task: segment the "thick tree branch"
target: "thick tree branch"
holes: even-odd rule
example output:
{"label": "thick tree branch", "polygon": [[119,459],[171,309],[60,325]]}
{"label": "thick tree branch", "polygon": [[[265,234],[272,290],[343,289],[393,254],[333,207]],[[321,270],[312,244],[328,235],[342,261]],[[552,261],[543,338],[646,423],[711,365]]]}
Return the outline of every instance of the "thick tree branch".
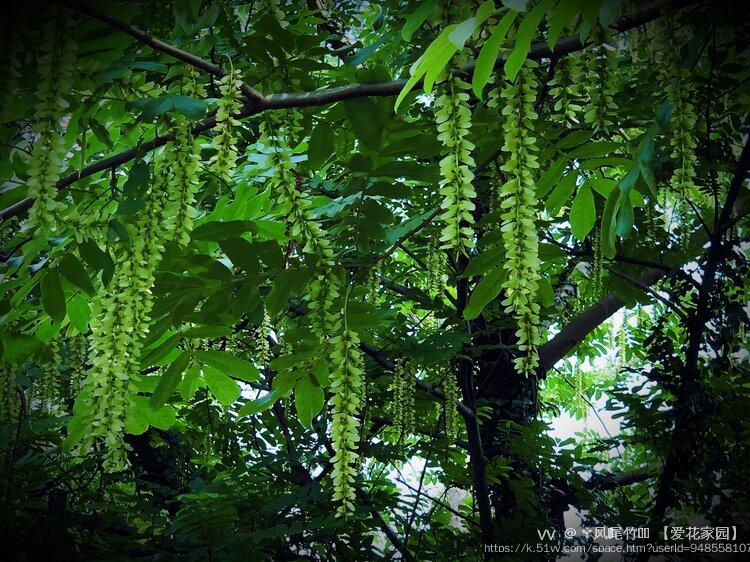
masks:
{"label": "thick tree branch", "polygon": [[599,474],[586,481],[585,488],[592,490],[603,491],[610,490],[640,482],[657,477],[658,471],[654,469],[638,469],[619,473]]}

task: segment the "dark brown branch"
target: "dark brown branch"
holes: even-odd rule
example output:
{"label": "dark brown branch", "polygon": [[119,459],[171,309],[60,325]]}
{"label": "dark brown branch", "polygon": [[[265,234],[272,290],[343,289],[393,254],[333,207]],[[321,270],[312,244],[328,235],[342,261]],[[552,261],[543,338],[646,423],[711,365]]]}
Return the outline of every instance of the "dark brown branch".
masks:
{"label": "dark brown branch", "polygon": [[585,483],[585,487],[590,490],[604,491],[610,490],[640,482],[656,477],[658,472],[654,469],[637,469],[631,471],[607,474],[599,474],[593,477]]}
{"label": "dark brown branch", "polygon": [[[472,471],[472,481],[476,505],[479,513],[480,533],[483,544],[493,544],[493,519],[488,486],[486,476],[486,465],[487,461],[483,448],[479,425],[475,416],[464,416],[464,420],[468,439],[470,463]],[[472,361],[467,355],[468,351],[464,345],[463,353],[454,359],[454,364],[457,368],[455,375],[451,369],[448,376],[457,376],[457,381],[462,394],[463,401],[471,410],[476,411],[476,401]],[[462,318],[468,301],[468,280],[463,274],[469,261],[465,254],[460,254],[456,262],[456,267],[458,276],[456,286],[456,318]],[[471,335],[471,324],[467,322],[467,332]]]}

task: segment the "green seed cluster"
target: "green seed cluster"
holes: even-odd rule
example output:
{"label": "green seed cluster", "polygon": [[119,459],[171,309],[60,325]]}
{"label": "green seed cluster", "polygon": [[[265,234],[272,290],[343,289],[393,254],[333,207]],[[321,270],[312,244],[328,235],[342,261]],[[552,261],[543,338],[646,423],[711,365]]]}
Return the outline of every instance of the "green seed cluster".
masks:
{"label": "green seed cluster", "polygon": [[623,318],[623,322],[618,332],[618,348],[617,363],[618,369],[624,368],[627,364],[627,357],[628,337],[626,328],[628,324],[628,315],[626,311]]}
{"label": "green seed cluster", "polygon": [[393,396],[392,406],[393,416],[393,423],[400,436],[403,437],[413,433],[415,427],[414,408],[415,386],[415,378],[409,364],[401,358],[395,360],[391,389]]}
{"label": "green seed cluster", "polygon": [[221,95],[218,104],[216,115],[216,134],[212,141],[213,146],[218,152],[210,159],[209,164],[216,175],[225,181],[231,182],[235,171],[238,152],[236,148],[237,139],[233,130],[241,124],[235,115],[242,108],[240,87],[242,83],[239,72],[233,69],[221,79],[219,88]]}
{"label": "green seed cluster", "polygon": [[444,155],[439,164],[441,177],[439,193],[442,197],[440,220],[445,224],[440,237],[442,248],[462,252],[474,246],[474,233],[471,226],[474,222],[472,211],[476,208],[473,199],[477,196],[472,184],[474,175],[471,169],[475,163],[471,154],[475,146],[467,138],[471,125],[471,111],[468,104],[469,94],[464,91],[470,86],[458,78],[452,78],[447,85],[445,93],[435,100],[435,115],[438,132],[438,140],[442,143]]}
{"label": "green seed cluster", "polygon": [[585,383],[584,378],[584,374],[580,368],[575,371],[574,380],[575,404],[577,410],[581,412],[585,412],[587,408]]}
{"label": "green seed cluster", "polygon": [[71,366],[69,387],[71,396],[74,397],[78,394],[85,378],[86,368],[86,358],[88,346],[86,337],[82,334],[78,334],[68,341],[72,357],[70,366]]}
{"label": "green seed cluster", "polygon": [[271,357],[271,351],[269,338],[272,330],[272,323],[267,311],[265,311],[260,325],[254,330],[253,337],[253,346],[255,353],[256,361],[259,366],[264,367],[268,365]]}
{"label": "green seed cluster", "polygon": [[290,238],[301,241],[303,245],[301,252],[316,255],[324,259],[334,256],[325,231],[322,227],[310,208],[312,203],[309,196],[304,190],[301,176],[296,174],[292,160],[293,151],[290,140],[298,126],[298,112],[293,112],[275,120],[269,119],[261,124],[258,150],[268,156],[268,166],[272,171],[266,183],[277,196],[277,208],[285,218],[287,233]]}
{"label": "green seed cluster", "polygon": [[58,365],[62,362],[60,352],[60,345],[58,337],[54,337],[48,344],[49,360],[40,365],[42,376],[38,383],[39,388],[35,395],[39,411],[49,413],[54,413],[57,409],[56,404],[59,402],[60,376]]}
{"label": "green seed cluster", "polygon": [[0,420],[3,424],[12,425],[17,421],[20,413],[20,398],[18,388],[16,381],[16,365],[3,362],[0,365]]}
{"label": "green seed cluster", "polygon": [[60,121],[68,105],[63,96],[71,90],[75,63],[75,45],[71,36],[72,23],[60,14],[45,29],[44,42],[38,62],[39,79],[36,90],[36,101],[34,108],[38,120],[35,126],[35,139],[29,164],[27,185],[29,197],[33,198],[34,202],[29,212],[28,225],[40,231],[47,229],[56,230],[58,225],[58,212],[65,206],[55,200],[56,192],[55,186],[61,174],[61,164],[65,154]]}
{"label": "green seed cluster", "polygon": [[448,367],[445,371],[445,376],[443,382],[443,391],[445,395],[444,409],[445,427],[446,435],[451,438],[456,438],[460,430],[460,419],[458,410],[458,406],[460,401],[460,391],[455,374]]}
{"label": "green seed cluster", "polygon": [[261,134],[257,149],[268,157],[268,165],[272,172],[266,181],[272,191],[277,194],[277,207],[285,219],[287,235],[292,239],[301,242],[300,253],[315,257],[316,263],[315,272],[310,283],[307,299],[309,312],[308,316],[312,332],[320,339],[324,350],[338,318],[333,306],[335,300],[340,294],[341,281],[333,270],[335,265],[334,254],[328,234],[311,210],[311,199],[304,189],[302,176],[295,171],[292,159],[293,151],[290,140],[299,132],[300,112],[286,112],[264,122],[260,126]]}
{"label": "green seed cluster", "polygon": [[307,299],[309,312],[308,314],[311,330],[319,339],[324,349],[340,315],[334,311],[334,303],[340,294],[341,281],[332,269],[332,264],[323,262],[314,275],[310,283]]}
{"label": "green seed cluster", "polygon": [[344,327],[338,322],[338,333],[331,341],[331,363],[335,366],[331,376],[331,387],[333,394],[331,401],[332,407],[331,438],[335,454],[331,461],[333,465],[332,478],[334,489],[333,501],[340,502],[337,508],[337,516],[346,516],[354,511],[354,502],[356,498],[354,484],[358,463],[357,445],[359,441],[359,423],[357,416],[361,406],[361,398],[363,382],[363,360],[359,347],[360,341],[357,333]]}
{"label": "green seed cluster", "polygon": [[90,367],[74,408],[74,424],[90,425],[86,438],[76,449],[80,454],[93,442],[104,451],[104,469],[108,472],[118,472],[127,466],[126,446],[123,440],[125,418],[133,396],[137,391],[136,383],[139,375],[141,343],[148,331],[153,297],[151,293],[155,272],[163,251],[163,242],[167,236],[166,224],[168,200],[169,168],[174,162],[175,146],[167,145],[163,165],[155,166],[151,191],[145,196],[145,208],[136,224],[129,225],[130,245],[121,244],[115,255],[120,256],[114,275],[108,286],[100,288],[93,302],[89,360]]}
{"label": "green seed cluster", "polygon": [[579,59],[572,53],[559,60],[555,69],[555,76],[549,83],[550,87],[549,94],[551,99],[555,100],[554,109],[555,113],[552,115],[552,119],[570,126],[579,123],[578,115],[582,109],[580,99],[581,95],[578,84],[581,79],[581,72],[579,66]]}
{"label": "green seed cluster", "polygon": [[186,70],[186,75],[183,84],[183,94],[198,99],[202,99],[206,97],[206,87],[198,79],[198,72],[192,67],[188,66]]}
{"label": "green seed cluster", "polygon": [[508,180],[500,189],[502,233],[506,256],[504,267],[507,272],[507,279],[504,284],[505,298],[502,303],[508,313],[513,315],[517,322],[518,349],[522,353],[515,360],[517,371],[528,375],[534,372],[538,364],[537,348],[540,339],[539,328],[539,306],[537,300],[540,261],[538,255],[538,238],[535,224],[537,203],[533,178],[534,170],[538,168],[534,130],[535,121],[538,117],[533,108],[538,83],[534,78],[531,68],[527,66],[521,69],[514,83],[507,85],[501,93],[506,105],[503,109],[505,140],[502,150],[506,153],[506,160],[500,169],[506,172]]}
{"label": "green seed cluster", "polygon": [[185,121],[172,127],[172,132],[174,139],[172,143],[172,153],[173,164],[170,168],[168,189],[169,193],[170,221],[168,229],[170,233],[170,239],[185,247],[190,242],[190,235],[197,212],[194,206],[201,168],[200,147],[193,136],[189,122]]}
{"label": "green seed cluster", "polygon": [[366,288],[366,301],[375,304],[377,303],[380,295],[381,285],[381,271],[380,262],[376,262],[372,267],[370,267],[367,273]]}
{"label": "green seed cluster", "polygon": [[600,240],[600,231],[598,227],[592,231],[592,248],[593,260],[592,269],[590,277],[592,286],[593,300],[597,300],[603,296],[603,255]]}
{"label": "green seed cluster", "polygon": [[609,43],[610,38],[607,31],[600,28],[596,34],[595,43],[588,51],[588,69],[586,79],[586,103],[584,109],[584,122],[592,125],[596,132],[606,132],[613,124],[618,107],[614,100],[614,95],[616,91],[616,81],[615,70],[617,62],[615,52]]}
{"label": "green seed cluster", "polygon": [[431,243],[428,248],[428,253],[425,261],[426,269],[424,288],[428,295],[432,297],[439,294],[443,288],[443,272],[445,264],[443,253],[437,245]]}
{"label": "green seed cluster", "polygon": [[363,367],[362,378],[362,383],[360,389],[360,409],[362,413],[361,416],[361,431],[360,429],[361,436],[360,440],[364,441],[366,437],[370,424],[372,414],[368,398],[370,394],[370,386],[366,379],[365,373]]}
{"label": "green seed cluster", "polygon": [[697,144],[693,133],[698,119],[691,100],[694,94],[694,88],[689,70],[682,67],[680,49],[682,34],[675,27],[670,17],[657,33],[659,57],[659,74],[664,87],[667,100],[671,106],[672,135],[670,142],[675,160],[675,168],[669,184],[676,194],[685,195],[695,184],[697,158],[695,152]]}

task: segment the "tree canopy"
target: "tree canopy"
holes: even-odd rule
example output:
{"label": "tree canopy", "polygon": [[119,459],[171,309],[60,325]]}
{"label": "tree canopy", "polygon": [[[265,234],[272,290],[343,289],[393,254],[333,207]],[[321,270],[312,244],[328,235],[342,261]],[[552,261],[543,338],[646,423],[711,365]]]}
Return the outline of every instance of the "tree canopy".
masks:
{"label": "tree canopy", "polygon": [[[728,2],[587,0],[407,1],[239,0],[111,1],[68,0],[15,4],[4,21],[0,183],[0,521],[14,560],[408,560],[555,559],[562,547],[597,543],[589,537],[561,533],[577,515],[581,526],[649,528],[655,545],[666,525],[736,526],[737,537],[747,537],[750,386],[748,347],[748,113],[750,98],[746,23]],[[508,555],[519,544],[538,549]]]}

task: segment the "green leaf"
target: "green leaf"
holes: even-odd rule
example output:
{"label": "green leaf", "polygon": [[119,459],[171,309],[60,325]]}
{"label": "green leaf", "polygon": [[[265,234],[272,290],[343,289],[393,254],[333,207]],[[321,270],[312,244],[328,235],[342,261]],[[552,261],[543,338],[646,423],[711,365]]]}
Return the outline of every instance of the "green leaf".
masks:
{"label": "green leaf", "polygon": [[167,402],[180,382],[183,374],[189,363],[191,358],[191,351],[183,351],[170,365],[163,373],[155,389],[150,398],[149,405],[154,410],[160,408],[163,404]]}
{"label": "green leaf", "polygon": [[481,4],[475,13],[475,22],[474,31],[476,31],[489,17],[495,13],[495,6],[493,0],[487,0]]}
{"label": "green leaf", "polygon": [[586,236],[594,226],[596,221],[596,212],[593,195],[589,185],[587,182],[580,186],[571,206],[570,215],[571,230],[574,236],[580,240],[584,240]]}
{"label": "green leaf", "polygon": [[369,148],[376,150],[381,147],[384,131],[379,107],[371,98],[358,98],[346,100],[343,103],[347,117],[351,125],[352,131],[357,139]]}
{"label": "green leaf", "polygon": [[111,219],[108,224],[110,229],[110,233],[113,233],[122,241],[124,245],[129,246],[130,242],[130,236],[124,224],[120,221],[116,219]]}
{"label": "green leaf", "polygon": [[658,199],[657,193],[657,188],[655,179],[654,174],[649,164],[640,163],[641,174],[648,189],[648,194],[654,202]]}
{"label": "green leaf", "polygon": [[113,143],[109,134],[108,130],[100,123],[95,119],[91,118],[88,122],[88,124],[97,139],[110,149],[113,147]]}
{"label": "green leaf", "polygon": [[621,146],[621,144],[613,141],[599,141],[585,144],[577,147],[568,154],[568,158],[573,159],[604,157]]}
{"label": "green leaf", "polygon": [[535,192],[536,197],[539,201],[548,193],[552,186],[557,184],[560,180],[565,169],[565,167],[568,161],[567,157],[561,157],[553,163],[536,183]]}
{"label": "green leaf", "polygon": [[281,221],[259,219],[251,222],[251,232],[260,236],[265,239],[276,240],[284,240],[285,236],[286,224]]}
{"label": "green leaf", "polygon": [[448,39],[454,44],[457,49],[462,49],[465,43],[472,34],[476,26],[476,17],[471,17],[458,24],[451,32],[448,36]]}
{"label": "green leaf", "polygon": [[231,335],[231,329],[226,326],[219,326],[203,325],[190,328],[181,332],[182,338],[197,338],[202,339],[224,337]]}
{"label": "green leaf", "polygon": [[511,81],[515,80],[517,74],[525,61],[531,46],[532,41],[543,18],[552,0],[541,0],[524,18],[519,26],[516,36],[516,42],[514,47],[507,59],[504,68],[505,75]]}
{"label": "green leaf", "polygon": [[291,294],[294,282],[300,274],[300,270],[290,269],[279,271],[278,275],[270,292],[265,299],[265,305],[267,310],[270,315],[274,315],[280,312],[284,307]]}
{"label": "green leaf", "polygon": [[82,295],[78,294],[73,297],[68,304],[67,311],[69,317],[72,324],[79,332],[84,333],[88,332],[91,313],[87,300]]}
{"label": "green leaf", "polygon": [[468,320],[478,317],[486,305],[494,299],[500,292],[507,277],[507,273],[501,265],[488,272],[476,286],[472,292],[467,305],[463,313],[464,318]]}
{"label": "green leaf", "polygon": [[96,242],[90,239],[83,242],[79,245],[79,253],[83,259],[90,267],[96,271],[104,269],[111,260],[108,254],[100,249]]}
{"label": "green leaf", "polygon": [[140,109],[141,113],[141,119],[147,122],[152,122],[158,116],[174,110],[184,115],[192,120],[197,120],[204,117],[207,109],[207,105],[204,101],[181,95],[167,95],[154,98],[145,98],[127,102],[126,107]]}
{"label": "green leaf", "polygon": [[94,288],[90,278],[84,267],[78,258],[71,253],[67,253],[62,259],[60,263],[60,269],[64,276],[74,285],[80,288],[91,296],[94,292]]}
{"label": "green leaf", "polygon": [[502,4],[506,7],[516,12],[523,12],[527,10],[528,0],[502,0]]}
{"label": "green leaf", "polygon": [[457,49],[455,45],[447,38],[456,26],[452,25],[445,28],[435,40],[430,44],[425,52],[415,63],[412,68],[412,74],[411,76],[399,94],[395,103],[394,110],[397,110],[403,100],[406,96],[428,71],[437,76],[450,59]]}
{"label": "green leaf", "polygon": [[132,217],[145,208],[145,201],[138,199],[133,200],[125,200],[121,201],[118,205],[116,214],[121,215],[125,217]]}
{"label": "green leaf", "polygon": [[7,363],[21,363],[35,353],[43,348],[44,344],[40,340],[35,337],[21,334],[17,335],[7,336],[7,334],[3,334],[2,360]]}
{"label": "green leaf", "polygon": [[433,0],[428,0],[424,2],[408,17],[401,30],[401,36],[405,42],[409,42],[413,34],[435,10],[436,6],[436,2]]}
{"label": "green leaf", "polygon": [[313,130],[308,145],[308,167],[312,170],[316,170],[321,167],[326,160],[333,154],[335,147],[334,145],[335,133],[333,129],[328,123],[321,121],[317,125]]}
{"label": "green leaf", "polygon": [[577,171],[572,171],[565,175],[557,184],[547,200],[545,206],[547,210],[552,216],[556,216],[560,211],[570,196],[574,191],[578,177]]}
{"label": "green leaf", "polygon": [[470,277],[486,273],[495,267],[498,263],[502,263],[505,254],[505,250],[503,246],[499,245],[484,250],[471,258],[464,271],[463,276]]}
{"label": "green leaf", "polygon": [[314,382],[309,376],[305,376],[299,381],[294,390],[295,396],[295,404],[299,420],[302,425],[308,429],[312,429],[311,422],[312,418],[322,410],[324,401],[324,394],[323,389]]}
{"label": "green leaf", "polygon": [[238,237],[243,233],[252,229],[253,225],[252,221],[238,220],[231,221],[213,221],[207,222],[195,228],[191,234],[191,239],[198,240],[221,241],[229,238]]}
{"label": "green leaf", "polygon": [[446,34],[444,42],[440,44],[439,48],[433,53],[426,65],[423,88],[426,93],[431,93],[433,85],[439,76],[443,75],[444,70],[454,55],[460,50],[453,41],[448,38],[458,25],[453,24],[444,30]]}
{"label": "green leaf", "polygon": [[565,150],[579,145],[590,140],[594,131],[587,129],[583,129],[581,130],[572,131],[556,143],[557,147],[562,150]]}
{"label": "green leaf", "polygon": [[195,352],[195,358],[205,365],[209,365],[227,375],[249,382],[253,382],[260,379],[260,375],[257,368],[246,360],[237,357],[228,352],[216,350],[201,350]]}
{"label": "green leaf", "polygon": [[148,417],[150,425],[159,429],[166,430],[173,426],[176,422],[176,417],[174,409],[169,406],[162,406],[162,407],[149,413]]}
{"label": "green leaf", "polygon": [[241,267],[246,273],[254,275],[260,272],[260,262],[252,244],[244,239],[239,237],[233,237],[221,241],[219,245],[235,266]]}
{"label": "green leaf", "polygon": [[72,449],[72,447],[87,435],[90,431],[92,418],[88,415],[76,414],[72,418],[67,425],[67,434],[61,445],[63,451],[68,452]]}
{"label": "green leaf", "polygon": [[595,191],[602,195],[606,199],[614,188],[617,186],[617,182],[613,180],[607,178],[603,178],[598,176],[591,176],[587,181],[593,189]]}
{"label": "green leaf", "polygon": [[239,416],[254,415],[264,411],[270,409],[273,405],[282,395],[274,391],[273,391],[258,399],[250,401],[245,404],[239,409],[238,414]]}
{"label": "green leaf", "polygon": [[197,388],[197,384],[201,371],[200,366],[193,362],[188,368],[184,375],[182,382],[179,386],[180,396],[185,400],[190,400],[193,396]]}
{"label": "green leaf", "polygon": [[175,349],[181,338],[182,334],[177,333],[170,336],[154,348],[148,350],[141,359],[141,368],[146,368],[150,366],[157,365],[166,359]]}
{"label": "green leaf", "polygon": [[149,399],[145,396],[138,395],[133,397],[130,407],[126,413],[125,426],[126,433],[137,435],[144,433],[150,425],[164,430],[169,429],[176,421],[174,409],[168,406],[164,406],[154,411],[149,404]]}
{"label": "green leaf", "polygon": [[625,239],[629,234],[634,223],[634,210],[629,191],[621,191],[620,193],[616,224],[616,234]]}
{"label": "green leaf", "polygon": [[296,352],[292,354],[278,357],[272,360],[269,364],[270,368],[276,371],[282,371],[287,370],[305,361],[315,358],[319,352],[315,350]]}
{"label": "green leaf", "polygon": [[205,115],[208,107],[205,101],[182,95],[175,95],[173,98],[173,105],[175,110],[192,120],[197,120],[202,119]]}
{"label": "green leaf", "polygon": [[605,205],[601,221],[600,234],[600,247],[603,255],[609,258],[613,258],[616,252],[615,218],[620,194],[619,190],[613,189],[608,196]]}
{"label": "green leaf", "polygon": [[239,384],[224,373],[210,366],[204,366],[203,375],[205,381],[211,393],[223,406],[228,407],[240,397],[241,391]]}
{"label": "green leaf", "polygon": [[624,0],[603,0],[599,13],[599,21],[604,28],[609,27],[619,15]]}
{"label": "green leaf", "polygon": [[66,317],[66,304],[65,295],[59,275],[56,270],[49,270],[42,278],[40,285],[42,306],[55,323],[60,322]]}
{"label": "green leaf", "polygon": [[565,26],[572,21],[575,15],[579,12],[582,0],[563,0],[555,6],[549,19],[549,24],[547,42],[550,48],[553,49]]}
{"label": "green leaf", "polygon": [[500,21],[489,38],[484,43],[477,60],[472,80],[472,88],[476,96],[481,99],[483,90],[489,79],[496,63],[499,51],[511,25],[517,16],[517,12],[509,11]]}

